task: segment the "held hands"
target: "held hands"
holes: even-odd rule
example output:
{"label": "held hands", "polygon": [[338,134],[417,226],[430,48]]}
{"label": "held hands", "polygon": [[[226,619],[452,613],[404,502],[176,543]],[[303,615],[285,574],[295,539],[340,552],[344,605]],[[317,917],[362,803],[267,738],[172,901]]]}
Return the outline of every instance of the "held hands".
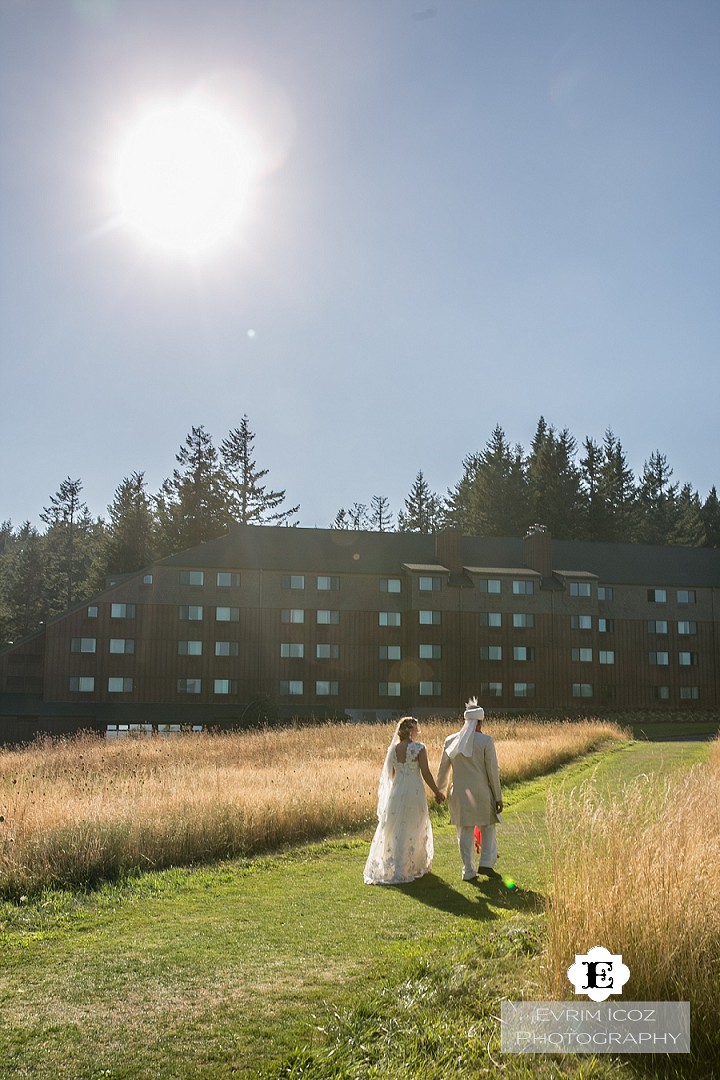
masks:
{"label": "held hands", "polygon": [[438,790],[435,793],[435,799],[438,804],[441,804],[446,801],[446,795],[442,791]]}

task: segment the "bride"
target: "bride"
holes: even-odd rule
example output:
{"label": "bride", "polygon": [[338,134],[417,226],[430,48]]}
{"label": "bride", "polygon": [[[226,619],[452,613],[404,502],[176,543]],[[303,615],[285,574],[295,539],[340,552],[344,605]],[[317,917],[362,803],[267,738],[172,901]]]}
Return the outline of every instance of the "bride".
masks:
{"label": "bride", "polygon": [[378,823],[364,872],[365,884],[398,884],[412,881],[430,871],[434,852],[433,837],[423,779],[434,793],[437,802],[443,802],[444,796],[437,786],[429,769],[426,748],[418,739],[419,725],[413,717],[404,717],[398,723],[389,746],[380,778],[377,809]]}

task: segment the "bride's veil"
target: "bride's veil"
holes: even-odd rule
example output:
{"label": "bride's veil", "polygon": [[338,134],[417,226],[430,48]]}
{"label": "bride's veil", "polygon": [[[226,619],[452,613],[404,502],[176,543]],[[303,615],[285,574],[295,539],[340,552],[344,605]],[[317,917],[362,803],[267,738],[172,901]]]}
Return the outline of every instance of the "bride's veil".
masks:
{"label": "bride's veil", "polygon": [[378,820],[382,822],[385,818],[393,777],[393,765],[392,761],[395,747],[399,734],[400,726],[402,722],[402,718],[398,722],[394,730],[386,755],[379,781],[377,813]]}

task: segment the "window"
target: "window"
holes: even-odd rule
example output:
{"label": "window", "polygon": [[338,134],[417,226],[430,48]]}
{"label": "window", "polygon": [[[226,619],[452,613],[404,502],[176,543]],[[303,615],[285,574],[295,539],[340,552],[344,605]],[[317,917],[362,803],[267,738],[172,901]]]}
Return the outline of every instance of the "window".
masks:
{"label": "window", "polygon": [[90,605],[87,609],[87,618],[98,618],[98,605]]}
{"label": "window", "polygon": [[481,685],[481,697],[485,698],[492,697],[502,697],[502,682],[483,682]]}
{"label": "window", "polygon": [[239,587],[241,582],[241,577],[239,572],[217,572],[216,577],[216,586],[219,588]]}
{"label": "window", "polygon": [[677,602],[680,604],[692,604],[696,603],[696,591],[683,589],[684,590],[677,590]]}
{"label": "window", "polygon": [[438,576],[420,576],[418,582],[418,587],[419,591],[440,591],[442,588],[442,579]]}
{"label": "window", "polygon": [[177,692],[181,694],[188,694],[197,695],[201,693],[201,679],[182,678],[177,680]]}
{"label": "window", "polygon": [[281,696],[301,696],[304,691],[304,684],[302,680],[281,680],[279,690]]}
{"label": "window", "polygon": [[669,653],[664,651],[660,652],[649,652],[649,663],[653,666],[669,666]]}
{"label": "window", "polygon": [[283,609],[281,612],[281,622],[285,624],[300,624],[304,623],[304,609]]}
{"label": "window", "polygon": [[400,697],[400,682],[379,682],[379,697]]}
{"label": "window", "polygon": [[339,645],[333,644],[320,643],[316,645],[316,659],[339,659]]}
{"label": "window", "polygon": [[598,601],[612,601],[614,598],[614,588],[610,586],[600,586],[599,584],[597,591]]}
{"label": "window", "polygon": [[571,615],[571,629],[588,630],[592,629],[592,615]]}
{"label": "window", "polygon": [[695,635],[697,632],[697,623],[694,621],[678,621],[677,626],[678,635],[684,636],[691,635]]}
{"label": "window", "polygon": [[283,575],[282,580],[282,587],[286,589],[303,590],[305,587],[305,579],[304,575]]}
{"label": "window", "polygon": [[149,586],[153,584],[153,574],[144,574],[142,581],[143,586]]}
{"label": "window", "polygon": [[240,616],[240,611],[239,607],[230,607],[218,606],[216,609],[216,622],[239,622]]}
{"label": "window", "polygon": [[178,655],[198,656],[202,655],[203,649],[203,642],[199,640],[180,640],[178,643]]}
{"label": "window", "polygon": [[382,645],[378,647],[378,658],[381,660],[391,660],[396,661],[401,659],[401,647],[398,645]]}
{"label": "window", "polygon": [[317,591],[334,591],[339,590],[340,585],[338,576],[317,576]]}
{"label": "window", "polygon": [[204,586],[204,571],[189,571],[180,571],[180,584],[194,586]]}
{"label": "window", "polygon": [[126,618],[131,619],[135,618],[135,604],[113,603],[111,606],[111,618]]}
{"label": "window", "polygon": [[576,662],[591,662],[593,658],[593,652],[592,648],[572,648],[572,660]]}
{"label": "window", "polygon": [[502,627],[502,614],[494,612],[481,612],[479,615],[479,625],[482,627]]}
{"label": "window", "polygon": [[182,621],[203,621],[203,606],[187,605],[181,605],[179,608],[179,619]]}
{"label": "window", "polygon": [[281,658],[304,658],[304,644],[300,643],[281,643],[280,648],[280,654]]}
{"label": "window", "polygon": [[135,650],[135,643],[134,639],[113,639],[115,638],[109,640],[109,652],[112,654],[134,654]]}
{"label": "window", "polygon": [[602,665],[615,665],[615,654],[614,650],[599,650],[599,663]]}
{"label": "window", "polygon": [[109,693],[116,693],[131,692],[133,689],[133,679],[130,677],[108,677],[108,686],[107,688]]}
{"label": "window", "polygon": [[378,621],[380,626],[387,627],[397,627],[401,625],[401,614],[397,612],[380,611],[382,612],[378,612]]}
{"label": "window", "polygon": [[681,686],[679,689],[680,700],[699,700],[699,688],[696,686]]}
{"label": "window", "polygon": [[420,626],[421,625],[439,625],[441,622],[441,611],[434,611],[422,610],[418,612]]}
{"label": "window", "polygon": [[488,579],[482,578],[477,581],[477,587],[479,592],[498,594],[502,592],[502,584],[500,579]]}
{"label": "window", "polygon": [[535,591],[535,583],[531,580],[513,580],[512,585],[512,591],[514,595],[533,595]]}
{"label": "window", "polygon": [[339,691],[338,688],[338,682],[334,680],[317,680],[315,686],[315,690],[316,696],[337,696]]}
{"label": "window", "polygon": [[494,661],[502,660],[502,646],[482,646],[479,651],[481,660]]}
{"label": "window", "polygon": [[237,695],[238,691],[238,681],[230,679],[214,679],[214,694],[219,695]]}
{"label": "window", "polygon": [[441,659],[442,649],[441,645],[437,644],[419,644],[419,659],[430,659],[437,660]]}
{"label": "window", "polygon": [[69,690],[73,692],[93,692],[95,688],[95,678],[91,676],[89,677],[71,677],[69,681]]}
{"label": "window", "polygon": [[513,660],[521,662],[534,660],[534,650],[532,647],[522,646],[515,646],[513,649]]}
{"label": "window", "polygon": [[612,619],[600,617],[598,620],[598,633],[610,633],[614,632],[614,620]]}
{"label": "window", "polygon": [[647,592],[647,596],[648,602],[655,603],[667,603],[667,591],[664,589],[649,589]]}
{"label": "window", "polygon": [[647,625],[649,634],[668,634],[668,622],[665,620],[649,620]]}
{"label": "window", "polygon": [[530,682],[515,682],[513,688],[514,696],[517,698],[535,697],[535,684]]}
{"label": "window", "polygon": [[592,588],[589,582],[576,582],[569,582],[569,593],[571,597],[576,597],[589,598],[592,594]]}
{"label": "window", "polygon": [[593,689],[592,684],[584,683],[572,683],[572,697],[589,698],[593,696]]}
{"label": "window", "polygon": [[380,580],[379,587],[381,592],[396,593],[401,593],[401,579],[395,578],[386,578]]}
{"label": "window", "polygon": [[239,656],[239,643],[235,641],[215,641],[215,657],[235,657]]}
{"label": "window", "polygon": [[653,688],[653,695],[655,699],[660,700],[669,700],[670,696],[670,688],[667,686],[657,686]]}
{"label": "window", "polygon": [[684,652],[680,651],[678,655],[678,661],[680,666],[697,666],[698,657],[696,653],[690,652]]}
{"label": "window", "polygon": [[73,638],[71,641],[71,653],[96,653],[96,638]]}
{"label": "window", "polygon": [[513,628],[534,628],[534,614],[517,613],[513,613]]}
{"label": "window", "polygon": [[435,681],[420,681],[419,686],[419,696],[440,696],[442,692],[442,683]]}
{"label": "window", "polygon": [[338,625],[340,621],[340,612],[336,610],[318,610],[316,613],[316,621],[317,625]]}

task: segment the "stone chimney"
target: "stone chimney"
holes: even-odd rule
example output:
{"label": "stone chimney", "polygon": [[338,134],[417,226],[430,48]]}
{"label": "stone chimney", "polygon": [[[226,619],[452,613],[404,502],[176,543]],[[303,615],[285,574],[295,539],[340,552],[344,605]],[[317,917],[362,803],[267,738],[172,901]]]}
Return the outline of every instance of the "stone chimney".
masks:
{"label": "stone chimney", "polygon": [[533,524],[527,531],[524,541],[524,549],[525,563],[527,567],[539,573],[544,581],[551,578],[553,573],[552,556],[552,537],[548,528],[541,524]]}
{"label": "stone chimney", "polygon": [[461,530],[457,528],[446,528],[435,535],[435,555],[438,563],[448,568],[452,574],[460,574],[463,570],[463,538]]}

